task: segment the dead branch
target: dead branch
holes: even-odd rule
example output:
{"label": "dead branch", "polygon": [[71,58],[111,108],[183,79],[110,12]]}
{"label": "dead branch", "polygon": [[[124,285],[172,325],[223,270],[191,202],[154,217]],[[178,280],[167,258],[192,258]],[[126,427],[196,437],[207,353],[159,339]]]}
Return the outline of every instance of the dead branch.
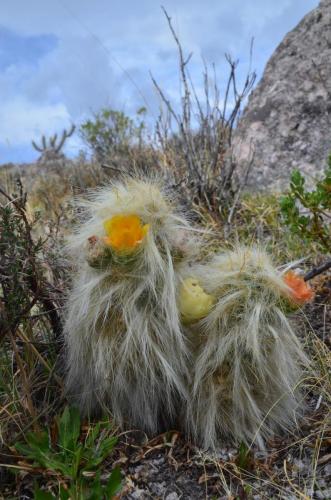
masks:
{"label": "dead branch", "polygon": [[[21,236],[25,240],[26,248],[22,268],[18,273],[26,283],[27,288],[29,289],[31,298],[23,309],[20,309],[18,316],[14,318],[6,315],[6,282],[10,289],[10,278],[8,275],[8,262],[3,261],[6,268],[4,271],[4,275],[1,279],[2,289],[4,301],[3,306],[3,316],[7,318],[2,332],[3,334],[7,331],[15,332],[21,321],[27,317],[35,304],[39,302],[42,307],[47,314],[50,323],[55,337],[59,336],[62,330],[62,324],[55,305],[50,294],[52,287],[45,278],[40,271],[40,266],[37,261],[36,249],[38,245],[34,241],[32,234],[32,227],[27,217],[25,209],[27,196],[23,189],[22,183],[18,179],[17,183],[19,190],[19,195],[15,197],[9,194],[0,185],[0,193],[13,207],[17,215],[23,224],[24,232]],[[25,277],[24,267],[25,263],[29,263],[31,272]],[[15,269],[19,263],[15,262]],[[7,250],[3,248],[3,253]]]}
{"label": "dead branch", "polygon": [[321,274],[331,268],[331,259],[329,259],[323,264],[319,266],[314,268],[307,273],[306,273],[304,277],[304,281],[308,281]]}
{"label": "dead branch", "polygon": [[232,217],[247,176],[245,171],[241,177],[236,175],[237,165],[233,160],[229,161],[232,156],[232,134],[241,110],[242,103],[250,91],[255,81],[255,73],[250,70],[241,89],[238,86],[236,76],[238,61],[234,61],[227,53],[225,57],[230,69],[221,108],[220,107],[220,93],[216,79],[215,65],[213,65],[213,77],[210,77],[207,66],[204,60],[203,85],[203,98],[200,98],[196,88],[190,76],[188,67],[192,52],[186,57],[177,33],[173,26],[171,18],[164,7],[162,7],[169,28],[176,45],[178,55],[180,80],[182,85],[182,92],[179,109],[172,103],[154,77],[150,75],[161,102],[161,111],[156,127],[156,133],[170,177],[174,176],[176,185],[183,186],[183,197],[190,199],[195,203],[205,205],[207,209],[219,214],[221,206],[225,211],[231,210]]}

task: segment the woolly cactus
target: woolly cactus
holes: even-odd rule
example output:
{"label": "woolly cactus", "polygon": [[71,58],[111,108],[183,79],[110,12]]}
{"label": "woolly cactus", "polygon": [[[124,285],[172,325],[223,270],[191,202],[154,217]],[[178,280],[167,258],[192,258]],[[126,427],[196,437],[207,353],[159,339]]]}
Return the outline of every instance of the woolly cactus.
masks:
{"label": "woolly cactus", "polygon": [[[310,298],[312,292],[302,279],[289,272],[285,277],[273,265],[270,259],[262,250],[251,248],[239,248],[234,251],[214,256],[209,263],[184,268],[181,272],[183,282],[179,303],[183,318],[188,323],[187,302],[192,306],[198,293],[206,307],[197,304],[196,315],[191,310],[191,322],[185,327],[195,352],[195,360],[192,372],[191,402],[187,412],[187,427],[194,439],[208,448],[214,448],[222,438],[243,441],[249,444],[254,440],[262,447],[265,439],[275,430],[288,428],[302,405],[298,388],[302,374],[301,367],[307,364],[307,359],[285,313]],[[194,280],[197,290],[188,298],[187,280]]]}
{"label": "woolly cactus", "polygon": [[82,206],[82,222],[71,240],[69,250],[77,266],[77,274],[69,297],[65,329],[67,348],[67,390],[84,414],[90,415],[110,410],[119,424],[142,429],[154,433],[176,424],[176,419],[184,414],[185,428],[197,442],[208,448],[216,447],[222,438],[246,441],[249,445],[254,440],[261,446],[272,432],[289,427],[302,407],[299,386],[307,359],[286,315],[312,297],[312,292],[306,283],[292,271],[283,273],[276,268],[264,251],[254,248],[242,248],[216,255],[207,263],[192,263],[193,254],[200,250],[187,219],[175,211],[169,199],[153,182],[129,180],[95,192]]}
{"label": "woolly cactus", "polygon": [[130,180],[125,183],[105,188],[93,195],[83,206],[83,221],[70,241],[69,250],[77,265],[77,275],[69,297],[65,329],[67,348],[67,391],[85,414],[96,414],[108,408],[120,425],[136,426],[152,433],[174,424],[178,410],[178,403],[187,399],[187,368],[189,356],[180,324],[176,300],[177,279],[175,269],[176,264],[189,255],[193,247],[190,227],[185,218],[173,211],[171,202],[154,183]]}

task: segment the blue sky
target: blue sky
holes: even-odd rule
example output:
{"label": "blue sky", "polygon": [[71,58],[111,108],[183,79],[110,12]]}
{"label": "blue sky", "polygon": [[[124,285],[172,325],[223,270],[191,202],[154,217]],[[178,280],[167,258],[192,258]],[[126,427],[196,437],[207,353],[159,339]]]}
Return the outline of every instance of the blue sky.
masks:
{"label": "blue sky", "polygon": [[[150,70],[172,99],[178,102],[179,94],[176,49],[159,3],[154,0],[62,0],[2,0],[0,7],[0,163],[33,161],[37,156],[31,145],[31,139],[38,140],[42,133],[49,134],[60,132],[73,121],[78,125],[93,112],[105,106],[123,110],[130,115],[143,105],[148,106],[148,118],[151,123],[158,112],[159,102],[151,83]],[[318,0],[214,0],[165,0],[163,4],[171,16],[186,53],[193,52],[190,68],[191,76],[198,89],[201,84],[202,58],[209,64],[215,63],[220,87],[225,80],[226,70],[224,59],[225,51],[240,60],[238,75],[243,77],[248,67],[250,39],[254,37],[253,69],[261,76],[266,62],[286,33],[298,23],[302,17],[318,4]],[[77,154],[82,145],[77,134],[67,144],[67,152],[70,156]]]}

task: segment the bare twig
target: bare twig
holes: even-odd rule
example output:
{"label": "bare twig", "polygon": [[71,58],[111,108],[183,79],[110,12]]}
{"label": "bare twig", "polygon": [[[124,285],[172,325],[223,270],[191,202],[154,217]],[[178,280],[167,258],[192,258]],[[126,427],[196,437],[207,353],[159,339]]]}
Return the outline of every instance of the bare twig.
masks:
{"label": "bare twig", "polygon": [[304,281],[308,281],[331,268],[331,259],[329,259],[323,264],[319,266],[314,268],[307,273],[306,273],[304,277]]}
{"label": "bare twig", "polygon": [[[20,310],[19,317],[15,318],[11,317],[8,328],[14,334],[20,322],[28,315],[35,304],[39,302],[45,311],[48,311],[47,315],[54,333],[55,337],[59,336],[62,330],[61,320],[56,310],[56,307],[50,295],[49,291],[53,288],[40,273],[38,264],[36,260],[36,245],[33,239],[32,232],[32,227],[26,215],[25,206],[27,198],[20,181],[18,179],[17,183],[19,190],[19,196],[15,197],[8,194],[4,189],[0,187],[0,194],[11,203],[23,224],[24,230],[24,239],[26,243],[26,249],[25,262],[22,262],[22,267],[28,261],[31,271],[24,279],[29,289],[32,298],[24,308]],[[2,291],[5,300],[6,298],[6,288],[4,285],[5,281],[2,278]],[[7,282],[10,287],[10,277],[7,276]],[[22,268],[21,274],[24,275],[24,268]]]}
{"label": "bare twig", "polygon": [[[250,91],[255,81],[255,73],[249,72],[242,88],[239,90],[236,78],[236,70],[238,62],[233,60],[229,55],[225,56],[230,68],[224,98],[220,109],[220,92],[216,81],[215,66],[213,66],[214,77],[210,77],[206,63],[203,61],[204,68],[203,77],[203,97],[201,99],[189,73],[188,64],[193,54],[185,56],[181,43],[167,11],[162,7],[169,28],[176,45],[178,53],[180,79],[182,86],[182,92],[179,109],[172,103],[154,77],[151,75],[152,81],[161,101],[162,106],[160,116],[156,125],[156,134],[163,153],[166,166],[175,180],[174,184],[183,186],[183,198],[192,200],[193,203],[202,204],[209,210],[218,214],[220,205],[226,211],[232,209],[232,216],[243,188],[243,182],[247,181],[246,171],[240,179],[235,174],[238,165],[231,159],[232,135],[243,101]],[[173,121],[175,129],[171,129]],[[164,117],[164,110],[168,114]]]}

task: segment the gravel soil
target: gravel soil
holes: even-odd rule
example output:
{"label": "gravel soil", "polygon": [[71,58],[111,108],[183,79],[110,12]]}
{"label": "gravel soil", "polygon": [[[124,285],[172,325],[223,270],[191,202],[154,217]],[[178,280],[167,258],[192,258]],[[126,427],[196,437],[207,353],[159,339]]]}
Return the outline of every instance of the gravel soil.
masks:
{"label": "gravel soil", "polygon": [[[253,448],[248,451],[226,445],[214,454],[205,453],[189,443],[177,432],[167,433],[150,440],[138,433],[127,433],[121,440],[118,461],[126,477],[121,499],[163,499],[167,500],[188,499],[264,499],[268,498],[295,499],[331,499],[331,435],[330,398],[326,401],[325,395],[318,387],[307,394],[308,411],[304,420],[299,423],[292,435],[276,436],[267,445],[266,450],[262,451]],[[311,340],[319,342],[327,352],[331,347],[331,274],[315,279],[314,286],[317,291],[314,301],[305,308],[302,329]]]}

